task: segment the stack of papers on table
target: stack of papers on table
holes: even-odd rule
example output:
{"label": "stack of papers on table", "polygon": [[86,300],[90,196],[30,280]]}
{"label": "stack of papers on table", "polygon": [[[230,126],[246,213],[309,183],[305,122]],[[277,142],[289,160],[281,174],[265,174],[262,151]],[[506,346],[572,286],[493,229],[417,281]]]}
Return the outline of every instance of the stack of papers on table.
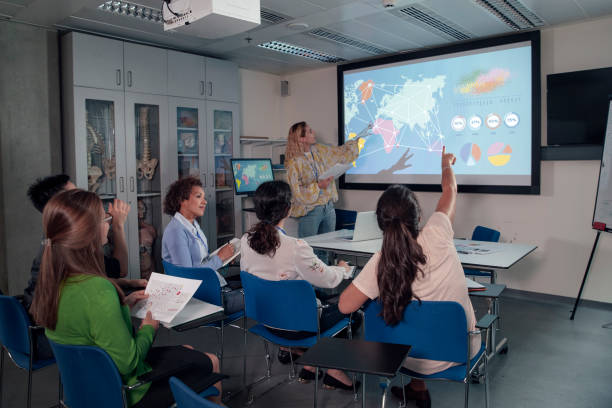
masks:
{"label": "stack of papers on table", "polygon": [[487,288],[481,284],[466,277],[465,279],[468,290],[469,291],[477,291],[486,290]]}

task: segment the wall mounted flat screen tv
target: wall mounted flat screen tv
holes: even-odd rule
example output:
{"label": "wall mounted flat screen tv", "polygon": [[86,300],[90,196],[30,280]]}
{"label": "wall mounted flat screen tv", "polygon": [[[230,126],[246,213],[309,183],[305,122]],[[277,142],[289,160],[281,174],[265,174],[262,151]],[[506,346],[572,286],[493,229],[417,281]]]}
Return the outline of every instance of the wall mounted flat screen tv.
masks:
{"label": "wall mounted flat screen tv", "polygon": [[612,94],[612,67],[547,75],[547,145],[594,144],[602,145],[606,128],[606,120],[608,109],[608,96]]}
{"label": "wall mounted flat screen tv", "polygon": [[274,179],[271,161],[269,158],[260,159],[248,158],[238,159],[232,158],[231,161],[235,191],[236,195],[254,195],[255,191],[259,185],[267,181],[273,181]]}
{"label": "wall mounted flat screen tv", "polygon": [[[540,34],[536,31],[374,59],[337,66],[338,90],[339,145],[358,137],[359,156],[340,181],[340,187],[347,189],[384,189],[392,183],[406,184],[416,191],[440,191],[441,170],[440,166],[442,147],[456,155],[457,161],[454,168],[460,192],[539,194],[540,174]],[[372,135],[364,139],[358,136],[371,123]]]}

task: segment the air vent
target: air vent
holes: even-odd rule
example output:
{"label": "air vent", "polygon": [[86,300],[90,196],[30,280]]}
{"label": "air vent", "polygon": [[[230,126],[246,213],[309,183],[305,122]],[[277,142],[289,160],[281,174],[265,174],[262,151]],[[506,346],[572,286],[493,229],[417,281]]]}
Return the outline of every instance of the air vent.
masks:
{"label": "air vent", "polygon": [[307,34],[344,45],[354,47],[367,52],[374,55],[386,54],[391,52],[391,50],[384,49],[346,36],[342,34],[326,29],[322,28],[318,28],[307,33]]}
{"label": "air vent", "polygon": [[291,44],[275,41],[273,41],[257,45],[260,47],[279,52],[300,57],[306,58],[328,63],[337,63],[345,60],[339,57]]}
{"label": "air vent", "polygon": [[473,2],[483,8],[510,27],[515,30],[519,30],[533,28],[545,25],[545,23],[540,17],[526,7],[519,0],[473,0]]}
{"label": "air vent", "polygon": [[267,22],[272,24],[276,24],[289,20],[293,19],[292,18],[280,14],[272,10],[261,7],[260,11],[260,15],[261,19]]}
{"label": "air vent", "polygon": [[413,23],[427,30],[436,34],[441,34],[446,38],[450,40],[454,39],[459,40],[465,40],[471,38],[473,35],[444,17],[425,7],[420,5],[413,5],[415,6],[408,7],[393,11],[394,14],[404,19],[408,19]]}

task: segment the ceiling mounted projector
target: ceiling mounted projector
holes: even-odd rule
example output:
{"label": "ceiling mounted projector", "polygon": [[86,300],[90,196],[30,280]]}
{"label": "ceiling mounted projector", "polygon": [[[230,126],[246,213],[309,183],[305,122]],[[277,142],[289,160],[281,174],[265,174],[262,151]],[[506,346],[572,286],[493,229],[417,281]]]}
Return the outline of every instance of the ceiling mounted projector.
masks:
{"label": "ceiling mounted projector", "polygon": [[165,1],[163,7],[164,31],[171,30],[178,33],[212,39],[234,35],[252,29],[260,24],[260,0],[172,0]]}

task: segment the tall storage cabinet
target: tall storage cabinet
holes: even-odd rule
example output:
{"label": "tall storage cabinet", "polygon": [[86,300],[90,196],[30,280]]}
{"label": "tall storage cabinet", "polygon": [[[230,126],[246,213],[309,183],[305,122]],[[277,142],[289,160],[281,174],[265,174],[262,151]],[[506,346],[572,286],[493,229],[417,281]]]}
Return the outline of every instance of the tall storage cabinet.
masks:
{"label": "tall storage cabinet", "polygon": [[[78,187],[98,193],[106,206],[116,197],[132,205],[125,231],[128,244],[130,278],[147,277],[151,271],[161,271],[161,242],[163,230],[171,218],[162,212],[163,197],[169,185],[178,178],[187,175],[198,175],[203,182],[208,203],[206,212],[200,221],[207,235],[211,250],[242,232],[241,225],[234,225],[240,211],[240,204],[233,195],[229,158],[238,154],[239,116],[238,69],[234,64],[222,61],[231,80],[226,86],[211,74],[212,86],[206,80],[206,66],[210,58],[78,33],[69,33],[62,37],[62,49],[64,168]],[[226,96],[231,103],[207,100],[210,90],[230,89]]]}

